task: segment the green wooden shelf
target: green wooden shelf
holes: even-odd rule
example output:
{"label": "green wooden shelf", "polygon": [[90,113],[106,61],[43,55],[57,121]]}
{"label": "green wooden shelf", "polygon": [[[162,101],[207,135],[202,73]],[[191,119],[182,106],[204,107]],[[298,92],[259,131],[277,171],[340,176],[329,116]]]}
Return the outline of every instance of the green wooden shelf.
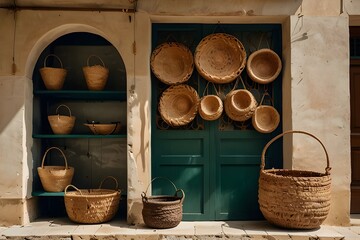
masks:
{"label": "green wooden shelf", "polygon": [[125,134],[107,135],[102,135],[84,134],[70,134],[66,135],[56,134],[33,134],[32,136],[33,138],[42,139],[54,139],[69,138],[73,139],[80,138],[125,138],[128,136]]}
{"label": "green wooden shelf", "polygon": [[39,97],[48,98],[70,99],[97,100],[116,100],[125,101],[126,99],[126,92],[124,91],[100,91],[80,90],[34,90],[34,95]]}

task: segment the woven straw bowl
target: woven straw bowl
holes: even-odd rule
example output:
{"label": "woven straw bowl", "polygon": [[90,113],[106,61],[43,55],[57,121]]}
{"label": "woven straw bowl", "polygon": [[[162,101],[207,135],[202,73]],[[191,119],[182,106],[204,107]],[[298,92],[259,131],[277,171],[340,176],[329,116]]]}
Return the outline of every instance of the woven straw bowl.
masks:
{"label": "woven straw bowl", "polygon": [[96,135],[106,135],[115,134],[119,133],[119,132],[121,128],[121,124],[119,123],[115,123],[113,124],[83,124],[86,126]]}
{"label": "woven straw bowl", "polygon": [[[63,65],[59,57],[53,54],[49,54],[44,60],[44,67],[40,69],[39,70],[45,86],[47,90],[61,90],[62,88],[67,74],[67,70],[63,68]],[[47,58],[51,56],[54,57],[60,62],[61,68],[47,67],[46,64]]]}
{"label": "woven straw bowl", "polygon": [[184,84],[177,85],[171,86],[163,92],[159,102],[159,111],[162,118],[167,124],[174,127],[181,126],[185,125],[189,123],[196,117],[198,110],[199,101],[199,96],[195,89],[188,85]]}
{"label": "woven straw bowl", "polygon": [[151,67],[152,71],[157,78],[162,82],[166,84],[171,85],[187,82],[191,76],[193,72],[194,67],[194,63],[193,56],[191,52],[185,45],[179,43],[171,42],[169,43],[164,43],[160,45],[152,52],[151,59]]}
{"label": "woven straw bowl", "polygon": [[246,52],[242,43],[235,37],[231,35],[222,33],[215,33],[207,36],[201,40],[196,49],[195,54],[195,65],[200,75],[207,80],[219,84],[223,84],[231,82],[237,78],[245,68],[246,60]]}
{"label": "woven straw bowl", "polygon": [[229,92],[226,96],[224,104],[225,106],[225,111],[229,118],[235,121],[245,121],[251,118],[255,111],[257,106],[257,102],[253,95],[250,91],[243,89],[237,89],[239,90],[234,90]]}
{"label": "woven straw bowl", "polygon": [[265,105],[262,105],[257,107],[252,117],[252,123],[253,127],[259,132],[262,133],[270,133],[274,131],[278,126],[280,122],[280,115],[278,112],[274,107]]}
{"label": "woven straw bowl", "polygon": [[[65,105],[61,104],[63,105],[59,105],[56,110],[57,115],[49,115],[48,118],[49,123],[52,130],[54,134],[69,134],[71,133],[75,123],[76,118],[75,117],[71,115],[71,111],[70,108]],[[57,114],[60,107],[65,107],[67,108],[69,112],[69,116]]]}
{"label": "woven straw bowl", "polygon": [[269,83],[273,81],[277,78],[281,71],[282,65],[280,57],[276,53],[270,49],[262,49],[252,53],[249,57],[247,61],[246,69],[249,76],[253,81],[261,84],[265,84]]}
{"label": "woven straw bowl", "polygon": [[205,95],[201,100],[199,106],[199,113],[201,117],[205,120],[212,121],[217,120],[221,115],[223,111],[223,103],[221,99],[216,95]]}
{"label": "woven straw bowl", "polygon": [[[87,86],[89,90],[96,90],[96,91],[104,89],[109,75],[109,69],[105,67],[105,65],[101,58],[95,55],[90,55],[87,60],[87,66],[83,67],[83,72],[86,82]],[[97,65],[89,66],[89,61],[92,57],[96,57],[97,58],[101,61],[102,65]]]}

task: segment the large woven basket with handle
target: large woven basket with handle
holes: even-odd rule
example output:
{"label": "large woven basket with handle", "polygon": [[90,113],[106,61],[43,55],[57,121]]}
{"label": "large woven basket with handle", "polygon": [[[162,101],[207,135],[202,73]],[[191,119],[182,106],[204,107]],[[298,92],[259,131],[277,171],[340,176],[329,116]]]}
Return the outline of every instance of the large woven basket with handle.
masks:
{"label": "large woven basket with handle", "polygon": [[[259,201],[260,209],[266,219],[271,223],[281,227],[293,229],[312,229],[319,228],[328,215],[330,209],[331,187],[330,166],[328,154],[324,145],[318,138],[311,134],[303,131],[286,131],[270,140],[265,146],[262,153],[261,160],[259,183]],[[321,144],[326,156],[327,165],[324,173],[309,171],[281,169],[265,169],[265,155],[268,148],[274,141],[287,134],[292,134],[295,133],[305,134],[314,138]],[[311,161],[318,161],[316,158]]]}
{"label": "large woven basket with handle", "polygon": [[[47,90],[61,90],[62,88],[67,74],[67,70],[63,68],[63,66],[62,62],[59,57],[53,54],[50,54],[45,57],[44,62],[44,67],[40,69],[39,70],[45,86]],[[58,60],[60,64],[60,68],[50,67],[47,66],[47,61],[49,57],[53,57],[57,59]]]}
{"label": "large woven basket with handle", "polygon": [[[105,64],[99,56],[95,55],[90,55],[87,59],[87,66],[83,66],[83,72],[86,82],[87,86],[89,90],[102,90],[105,88],[108,78],[109,74],[109,70],[110,69],[106,68]],[[91,58],[95,58],[99,59],[102,65],[93,65],[91,67],[89,62]]]}
{"label": "large woven basket with handle", "polygon": [[[49,123],[52,130],[54,134],[69,134],[72,132],[76,119],[76,117],[72,115],[71,111],[69,107],[63,104],[62,104],[57,107],[56,111],[56,115],[49,115],[48,118]],[[59,114],[59,109],[62,107],[66,107],[69,112],[69,116]]]}

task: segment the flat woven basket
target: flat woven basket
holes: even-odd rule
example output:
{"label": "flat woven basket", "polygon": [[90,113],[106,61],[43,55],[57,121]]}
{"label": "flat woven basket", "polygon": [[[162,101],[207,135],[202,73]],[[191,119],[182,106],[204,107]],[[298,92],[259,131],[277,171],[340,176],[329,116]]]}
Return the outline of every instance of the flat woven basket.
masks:
{"label": "flat woven basket", "polygon": [[[121,194],[121,192],[118,188],[118,182],[113,176],[109,176],[100,183],[99,189],[79,189],[72,185],[68,185],[65,189],[64,200],[67,214],[70,220],[74,222],[81,223],[91,224],[107,222],[114,218],[118,211]],[[102,189],[102,183],[107,179],[113,179],[116,184],[115,190],[109,189]],[[71,186],[76,191],[67,191]]]}
{"label": "flat woven basket", "polygon": [[[185,194],[182,189],[178,189],[173,182],[166,178],[175,188],[175,195],[169,195],[147,196],[146,194],[149,187],[152,182],[157,179],[162,177],[157,177],[152,180],[146,190],[142,195],[143,208],[142,213],[143,219],[146,225],[151,228],[163,229],[176,227],[180,223],[182,219],[182,208],[183,202],[185,198]],[[176,195],[181,191],[181,196]]]}
{"label": "flat woven basket", "polygon": [[226,96],[224,103],[225,112],[229,118],[235,121],[245,121],[251,118],[255,111],[258,104],[255,98],[251,92],[245,89],[236,89],[238,90],[233,90],[229,92]]}
{"label": "flat woven basket", "polygon": [[162,82],[169,85],[179,84],[188,81],[191,76],[193,72],[194,67],[194,63],[193,56],[190,50],[184,45],[179,43],[173,42],[164,43],[156,47],[151,56],[150,63],[152,71],[157,78]]}
{"label": "flat woven basket", "polygon": [[195,65],[200,75],[208,81],[219,84],[223,84],[231,82],[237,78],[245,68],[246,60],[246,52],[242,43],[235,37],[231,35],[222,33],[216,33],[207,36],[201,40],[196,49],[195,54]]}
{"label": "flat woven basket", "polygon": [[[303,131],[286,131],[270,140],[265,146],[262,153],[261,160],[259,183],[259,201],[260,209],[266,219],[273,224],[284,228],[297,229],[312,229],[319,228],[322,223],[326,219],[330,209],[331,187],[330,166],[328,154],[324,145],[318,138],[311,134]],[[267,149],[274,141],[287,134],[293,133],[299,133],[311,136],[317,140],[321,145],[326,154],[327,166],[325,169],[325,173],[321,173],[310,171],[279,169],[271,169],[265,170],[265,154]],[[317,161],[315,158],[311,161]]]}
{"label": "flat woven basket", "polygon": [[[94,55],[90,55],[87,59],[87,66],[83,67],[83,72],[86,82],[87,86],[89,90],[94,90],[99,91],[97,90],[102,90],[105,88],[108,78],[109,74],[109,70],[105,65],[102,59],[98,56]],[[102,65],[96,65],[90,66],[89,63],[90,59],[94,57],[98,59],[99,59]]]}
{"label": "flat woven basket", "polygon": [[196,116],[198,112],[198,107],[200,99],[198,94],[196,90],[190,86],[185,84],[182,84],[171,86],[162,93],[159,103],[159,111],[162,118],[167,124],[174,127],[186,125],[192,121]]}
{"label": "flat woven basket", "polygon": [[[62,104],[58,106],[56,110],[56,115],[49,115],[48,118],[49,123],[52,130],[54,134],[69,134],[71,133],[75,123],[76,119],[76,117],[72,116],[70,108],[67,106]],[[60,108],[61,107],[66,107],[69,112],[69,116],[64,115],[60,115],[58,112]]]}
{"label": "flat woven basket", "polygon": [[[61,90],[62,88],[67,74],[67,70],[63,68],[63,66],[62,62],[59,57],[53,54],[50,54],[45,57],[44,62],[44,67],[40,69],[39,70],[45,86],[47,90]],[[60,68],[48,67],[47,66],[47,61],[48,57],[52,57],[56,58],[59,62],[61,66]]]}
{"label": "flat woven basket", "polygon": [[[65,187],[71,183],[74,173],[74,169],[73,167],[69,167],[67,161],[66,157],[62,150],[56,147],[49,147],[43,155],[41,167],[38,167],[37,169],[40,179],[40,180],[45,191],[52,192],[60,192],[64,191]],[[44,166],[44,162],[49,151],[54,149],[58,150],[61,154],[64,159],[65,163],[65,166]]]}

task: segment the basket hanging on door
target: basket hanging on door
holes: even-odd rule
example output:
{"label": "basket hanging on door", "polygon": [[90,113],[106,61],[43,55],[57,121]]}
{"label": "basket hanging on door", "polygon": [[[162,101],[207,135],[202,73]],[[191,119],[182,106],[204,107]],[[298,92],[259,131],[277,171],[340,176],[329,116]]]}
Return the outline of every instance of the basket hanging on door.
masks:
{"label": "basket hanging on door", "polygon": [[[311,134],[303,131],[286,131],[270,140],[265,146],[262,153],[261,160],[259,183],[259,201],[260,209],[266,219],[273,224],[281,227],[293,229],[311,229],[318,228],[326,218],[330,209],[331,185],[330,166],[328,154],[324,145],[318,138]],[[321,173],[309,171],[281,169],[269,169],[265,170],[265,154],[268,148],[273,142],[286,134],[292,133],[299,133],[311,136],[317,140],[321,145],[326,154],[327,165],[325,169],[325,173]]]}
{"label": "basket hanging on door", "polygon": [[[102,59],[98,56],[94,55],[90,55],[87,59],[87,66],[83,67],[83,71],[86,82],[87,85],[89,90],[102,90],[104,89],[108,79],[109,71],[106,67]],[[89,66],[89,62],[92,57],[99,59],[102,65],[97,65]]]}
{"label": "basket hanging on door", "polygon": [[[175,227],[181,222],[182,218],[182,207],[185,196],[183,189],[178,189],[172,181],[166,178],[161,177],[157,177],[152,180],[146,190],[146,191],[141,194],[142,198],[143,206],[142,214],[144,222],[148,227],[160,229],[171,228]],[[160,178],[168,180],[172,184],[175,189],[175,194],[171,196],[164,195],[154,196],[147,196],[146,194],[149,187],[151,183],[155,180]],[[176,195],[181,191],[181,196]]]}
{"label": "basket hanging on door", "polygon": [[[61,90],[62,88],[67,74],[67,70],[63,68],[63,66],[62,62],[59,57],[53,54],[50,54],[45,57],[44,62],[44,67],[39,69],[42,78],[45,86],[47,90]],[[48,57],[52,57],[56,58],[59,62],[61,66],[60,68],[49,67],[48,68],[46,63],[48,58]]]}
{"label": "basket hanging on door", "polygon": [[[74,222],[81,223],[92,224],[97,223],[101,223],[109,221],[117,214],[119,208],[120,196],[121,192],[118,188],[118,182],[113,176],[109,176],[102,180],[98,189],[79,189],[72,185],[68,185],[65,189],[64,200],[67,214],[70,220]],[[113,179],[116,185],[114,190],[110,189],[102,189],[103,182],[108,179]],[[67,191],[71,186],[76,191]]]}

